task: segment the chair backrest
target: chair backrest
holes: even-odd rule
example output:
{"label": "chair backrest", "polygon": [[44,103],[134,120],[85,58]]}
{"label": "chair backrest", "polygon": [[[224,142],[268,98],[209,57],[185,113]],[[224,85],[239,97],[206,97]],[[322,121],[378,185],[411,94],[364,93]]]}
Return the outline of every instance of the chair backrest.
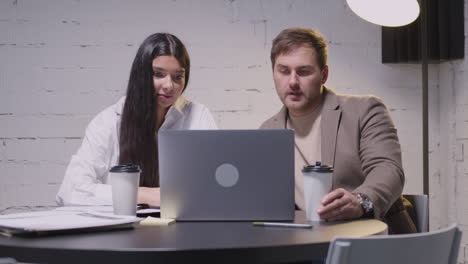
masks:
{"label": "chair backrest", "polygon": [[8,258],[0,257],[0,264],[16,264],[17,262],[16,260],[12,258]]}
{"label": "chair backrest", "polygon": [[427,232],[428,230],[428,196],[426,195],[416,195],[404,194],[403,196],[409,201],[413,204],[415,210],[416,216],[415,223],[416,227],[417,225],[418,232]]}
{"label": "chair backrest", "polygon": [[396,263],[401,264],[456,264],[458,256],[458,251],[460,246],[461,230],[454,224],[447,228],[431,232],[400,235],[373,236],[362,238],[351,238],[337,237],[330,243],[326,264],[392,264]]}

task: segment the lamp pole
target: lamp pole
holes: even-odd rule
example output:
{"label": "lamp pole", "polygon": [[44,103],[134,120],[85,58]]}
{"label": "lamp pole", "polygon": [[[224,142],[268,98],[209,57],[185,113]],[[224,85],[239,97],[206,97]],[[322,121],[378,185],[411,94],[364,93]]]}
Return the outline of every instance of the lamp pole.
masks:
{"label": "lamp pole", "polygon": [[429,140],[428,135],[428,54],[427,31],[427,0],[420,0],[421,16],[421,22],[420,26],[421,36],[421,56],[422,78],[422,124],[423,156],[423,193],[429,196],[429,148],[428,144]]}
{"label": "lamp pole", "polygon": [[428,122],[429,124],[428,117],[428,60],[427,21],[427,10],[428,0],[420,0],[420,10],[421,22],[420,26],[421,38],[421,57],[422,79],[422,114],[423,118],[422,122],[423,146],[422,150],[423,152],[423,194],[427,195],[428,199],[427,198],[428,203],[427,208],[428,212],[427,225],[427,230],[429,230],[430,217],[429,216],[430,210],[429,187],[429,151]]}

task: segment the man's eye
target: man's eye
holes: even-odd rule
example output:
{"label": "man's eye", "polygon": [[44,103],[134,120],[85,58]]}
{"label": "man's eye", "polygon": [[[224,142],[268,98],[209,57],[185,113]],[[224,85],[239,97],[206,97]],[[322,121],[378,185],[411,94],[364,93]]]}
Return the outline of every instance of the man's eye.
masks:
{"label": "man's eye", "polygon": [[166,76],[161,72],[154,72],[153,76],[154,74],[154,77],[158,78],[162,78]]}
{"label": "man's eye", "polygon": [[290,73],[291,72],[287,69],[279,69],[278,71],[282,74],[286,75]]}
{"label": "man's eye", "polygon": [[299,71],[296,73],[300,76],[306,76],[311,75],[311,71],[305,70],[301,71]]}

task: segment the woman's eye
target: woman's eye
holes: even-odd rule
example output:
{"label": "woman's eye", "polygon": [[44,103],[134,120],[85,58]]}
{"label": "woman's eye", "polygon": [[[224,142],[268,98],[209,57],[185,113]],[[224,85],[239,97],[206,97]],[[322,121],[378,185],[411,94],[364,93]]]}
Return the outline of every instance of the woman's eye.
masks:
{"label": "woman's eye", "polygon": [[179,83],[183,81],[185,77],[185,75],[183,74],[174,74],[176,75],[172,75],[172,77],[171,77],[174,82],[178,82]]}
{"label": "woman's eye", "polygon": [[154,77],[159,78],[163,78],[165,75],[161,72],[154,72]]}

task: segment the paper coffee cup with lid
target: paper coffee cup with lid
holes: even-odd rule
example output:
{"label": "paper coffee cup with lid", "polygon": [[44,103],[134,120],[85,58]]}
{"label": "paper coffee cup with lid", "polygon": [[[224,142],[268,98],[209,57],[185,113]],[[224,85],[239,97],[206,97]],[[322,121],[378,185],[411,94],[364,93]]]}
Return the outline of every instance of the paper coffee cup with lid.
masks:
{"label": "paper coffee cup with lid", "polygon": [[114,214],[119,215],[136,215],[137,197],[140,178],[141,169],[138,165],[130,164],[124,165],[118,165],[111,168],[109,172],[110,180],[112,188],[112,197]]}
{"label": "paper coffee cup with lid", "polygon": [[315,165],[305,166],[302,170],[303,177],[304,195],[306,211],[307,220],[314,221],[322,221],[317,213],[317,209],[321,206],[321,200],[327,193],[331,191],[332,185],[333,167],[323,164],[318,160]]}

